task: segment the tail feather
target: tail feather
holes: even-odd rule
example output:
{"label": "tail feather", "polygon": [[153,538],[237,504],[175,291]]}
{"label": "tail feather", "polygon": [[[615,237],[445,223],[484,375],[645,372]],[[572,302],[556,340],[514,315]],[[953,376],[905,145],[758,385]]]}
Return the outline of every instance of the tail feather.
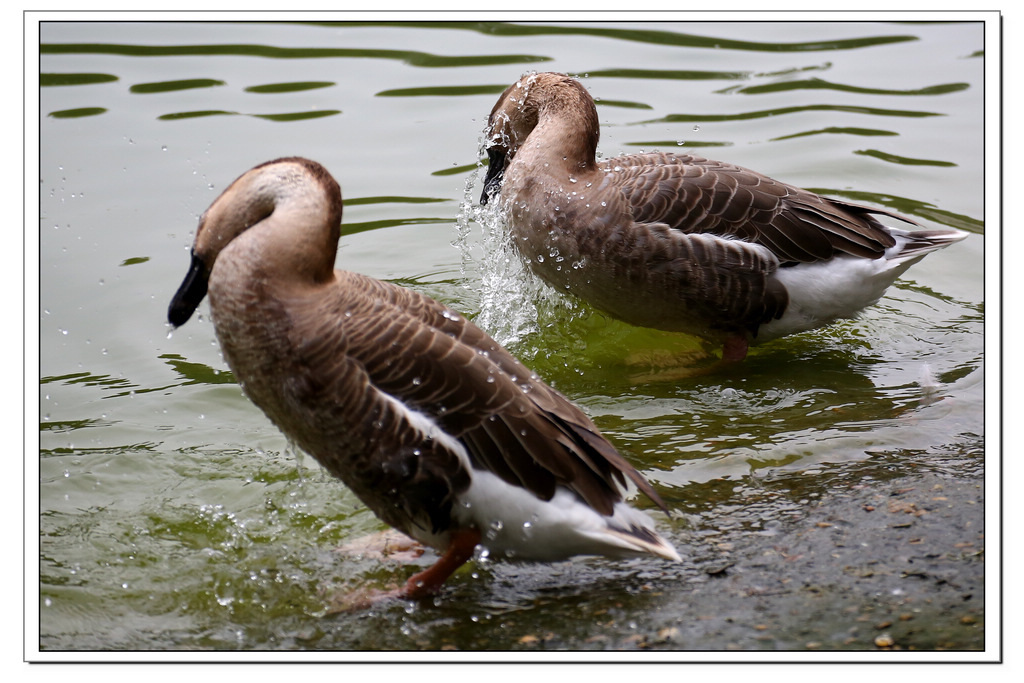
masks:
{"label": "tail feather", "polygon": [[637,555],[650,554],[674,561],[681,561],[681,557],[673,546],[654,529],[652,521],[647,515],[621,502],[616,504],[615,512],[611,517],[606,517],[604,526],[594,534],[594,538],[600,539],[603,544],[618,546],[626,555]]}
{"label": "tail feather", "polygon": [[927,254],[965,239],[969,233],[955,229],[904,231],[905,230],[890,229],[891,233],[897,238],[897,244],[888,250],[887,258],[893,261],[918,260]]}
{"label": "tail feather", "polygon": [[672,545],[654,531],[646,528],[635,526],[626,531],[610,526],[605,532],[622,542],[624,549],[635,554],[650,554],[670,560],[677,561],[682,561],[678,553]]}

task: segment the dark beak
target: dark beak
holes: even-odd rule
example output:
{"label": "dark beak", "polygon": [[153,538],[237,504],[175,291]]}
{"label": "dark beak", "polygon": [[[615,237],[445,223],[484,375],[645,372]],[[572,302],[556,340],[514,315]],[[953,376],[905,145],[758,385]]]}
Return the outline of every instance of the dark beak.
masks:
{"label": "dark beak", "polygon": [[209,273],[203,261],[193,252],[189,270],[183,282],[172,299],[168,312],[168,321],[175,327],[179,327],[188,321],[207,293],[207,289]]}
{"label": "dark beak", "polygon": [[498,193],[503,179],[503,174],[505,169],[506,153],[502,150],[496,148],[492,148],[488,150],[489,163],[480,200],[480,205],[487,205],[489,197]]}

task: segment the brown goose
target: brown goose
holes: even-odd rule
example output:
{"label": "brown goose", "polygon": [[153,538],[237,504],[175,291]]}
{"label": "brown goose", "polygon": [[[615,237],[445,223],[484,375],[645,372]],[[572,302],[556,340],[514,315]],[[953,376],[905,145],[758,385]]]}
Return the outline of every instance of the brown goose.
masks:
{"label": "brown goose", "polygon": [[482,545],[495,557],[550,561],[588,553],[617,557],[650,554],[679,561],[678,553],[656,533],[650,518],[623,502],[627,479],[665,511],[665,505],[647,481],[601,435],[584,413],[547,385],[475,325],[431,298],[395,285],[334,268],[343,202],[338,184],[320,164],[301,158],[283,158],[255,167],[233,182],[202,216],[195,238],[190,271],[170,304],[168,319],[176,327],[185,323],[209,291],[212,320],[226,360],[250,399],[290,438],[348,486],[382,520],[411,537],[444,553],[435,565],[411,578],[395,595],[413,598],[431,594]]}
{"label": "brown goose", "polygon": [[689,333],[723,345],[723,360],[743,360],[750,344],[808,330],[855,315],[878,300],[895,279],[927,254],[967,237],[961,230],[901,230],[884,226],[873,215],[914,222],[889,211],[828,199],[738,166],[681,153],[642,153],[598,161],[599,120],[593,98],[577,80],[562,74],[539,73],[525,76],[505,90],[490,113],[486,146],[490,160],[480,203],[500,197],[516,247],[531,269],[552,286],[580,297],[613,316],[635,325]]}

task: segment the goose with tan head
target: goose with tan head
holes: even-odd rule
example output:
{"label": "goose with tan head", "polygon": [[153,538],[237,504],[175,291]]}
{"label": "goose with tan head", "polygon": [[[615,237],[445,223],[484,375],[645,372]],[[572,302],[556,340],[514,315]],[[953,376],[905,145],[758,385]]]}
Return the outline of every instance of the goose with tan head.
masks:
{"label": "goose with tan head", "polygon": [[624,502],[629,482],[664,510],[665,505],[648,482],[604,438],[589,418],[466,318],[420,293],[362,275],[334,269],[343,204],[338,184],[320,164],[301,158],[284,158],[255,167],[231,184],[203,215],[196,234],[189,273],[170,304],[168,319],[176,327],[185,324],[208,291],[213,322],[224,356],[248,397],[293,441],[349,487],[384,522],[442,554],[436,564],[411,578],[395,595],[416,598],[436,593],[444,581],[482,545],[494,557],[549,561],[590,554],[618,557],[652,555],[679,561],[678,553],[655,530],[651,518]]}
{"label": "goose with tan head", "polygon": [[722,345],[725,361],[742,360],[751,344],[820,327],[842,318],[850,318],[879,300],[896,278],[927,254],[967,237],[959,230],[903,230],[884,226],[875,216],[914,222],[891,212],[826,198],[744,168],[683,153],[641,153],[598,161],[599,124],[595,102],[580,82],[564,74],[540,73],[525,76],[504,91],[490,113],[486,142],[489,164],[480,203],[497,200],[506,213],[515,246],[533,272],[559,290],[573,294],[609,314],[634,325],[688,333]]}

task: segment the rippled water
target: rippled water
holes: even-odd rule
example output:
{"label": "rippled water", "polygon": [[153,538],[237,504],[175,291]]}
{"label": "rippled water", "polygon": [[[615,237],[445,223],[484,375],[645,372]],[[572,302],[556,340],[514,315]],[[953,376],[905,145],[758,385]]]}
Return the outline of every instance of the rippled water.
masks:
{"label": "rippled water", "polygon": [[[660,564],[592,561],[523,567],[473,565],[453,578],[454,588],[437,610],[388,609],[351,617],[321,619],[329,592],[405,574],[401,568],[334,549],[382,527],[349,492],[288,445],[241,393],[222,360],[206,315],[169,336],[164,313],[186,269],[197,217],[229,182],[256,163],[293,153],[319,160],[340,180],[346,200],[339,266],[416,288],[475,318],[588,413],[686,521],[658,519],[678,546],[727,517],[736,528],[760,528],[843,478],[887,479],[922,470],[981,477],[984,471],[983,109],[984,25],[977,23],[540,23],[44,23],[40,25],[39,426],[39,646],[42,650],[295,649],[511,649],[530,642],[523,634],[556,632],[566,647],[601,647],[584,625],[603,598],[618,601],[619,624],[642,623],[647,605],[639,587],[664,568]],[[931,227],[952,226],[973,233],[966,241],[926,258],[860,319],[760,347],[738,368],[690,377],[678,369],[701,364],[700,344],[682,336],[629,328],[532,282],[502,246],[500,226],[479,208],[481,128],[498,94],[523,72],[540,69],[579,73],[599,104],[603,155],[675,147],[740,164],[825,194],[897,210]],[[761,497],[766,482],[791,493],[784,504]]]}

